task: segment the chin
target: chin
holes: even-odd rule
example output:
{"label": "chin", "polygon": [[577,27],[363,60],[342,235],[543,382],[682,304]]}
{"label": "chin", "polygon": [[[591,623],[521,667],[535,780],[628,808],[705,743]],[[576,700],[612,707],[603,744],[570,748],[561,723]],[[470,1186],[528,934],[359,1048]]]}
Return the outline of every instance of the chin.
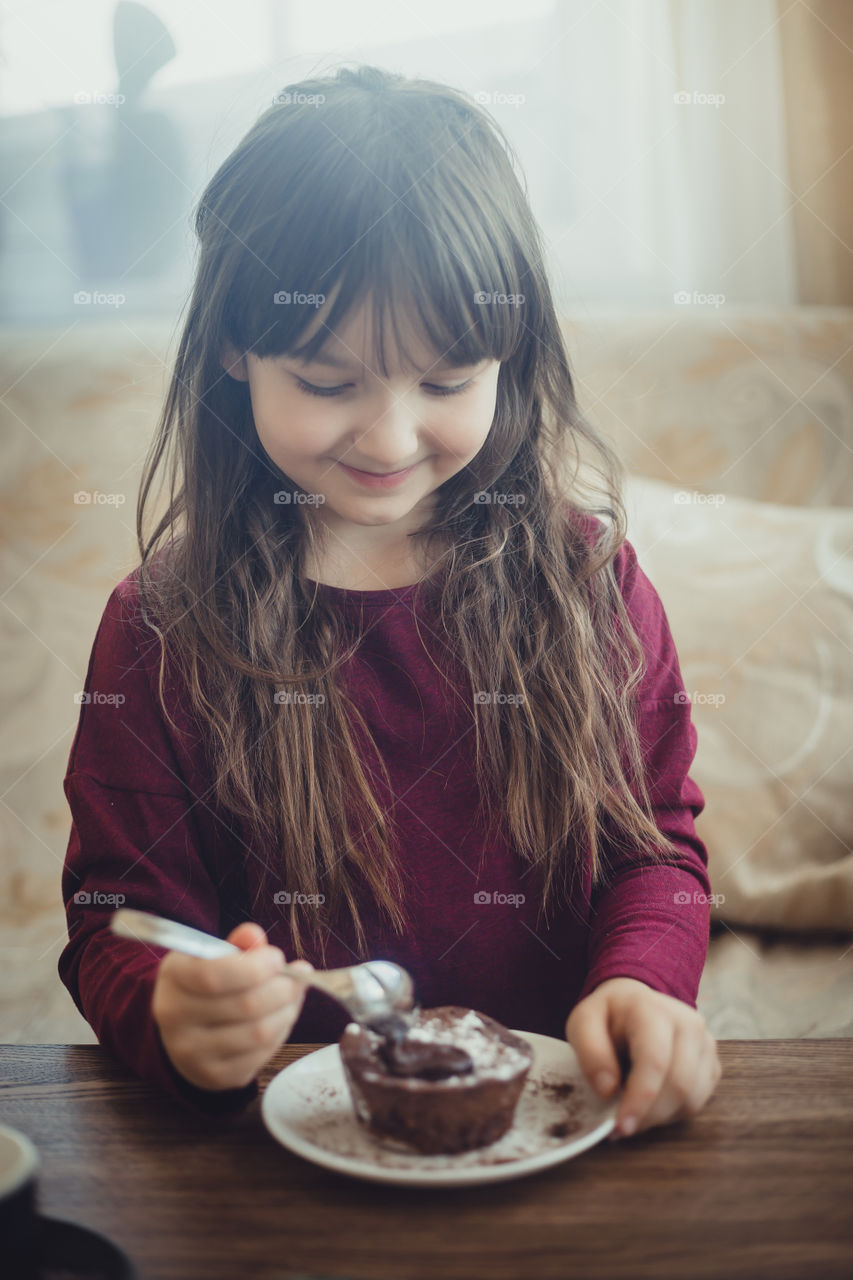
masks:
{"label": "chin", "polygon": [[391,524],[396,524],[410,512],[411,506],[402,510],[398,510],[392,513],[362,512],[355,509],[352,513],[346,512],[334,512],[341,518],[346,519],[352,523],[368,527],[378,527]]}

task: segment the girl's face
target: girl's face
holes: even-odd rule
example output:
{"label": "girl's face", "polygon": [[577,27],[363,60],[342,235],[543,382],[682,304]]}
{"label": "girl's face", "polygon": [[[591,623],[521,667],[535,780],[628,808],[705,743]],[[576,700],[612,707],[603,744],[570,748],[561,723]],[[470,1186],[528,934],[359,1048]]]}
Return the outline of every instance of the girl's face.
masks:
{"label": "girl's face", "polygon": [[[418,367],[409,370],[389,357],[390,377],[386,383],[369,365],[369,344],[361,312],[328,339],[321,353],[309,364],[288,354],[259,358],[250,352],[241,358],[230,348],[223,353],[223,365],[233,377],[248,381],[256,433],[270,458],[308,494],[319,495],[306,509],[340,537],[379,551],[420,526],[432,511],[432,492],[472,461],[485,443],[494,417],[500,362],[488,359],[466,368],[452,367],[437,353],[413,342],[409,346]],[[405,472],[391,483],[377,484],[376,475]],[[360,473],[371,473],[373,480],[360,478]]]}

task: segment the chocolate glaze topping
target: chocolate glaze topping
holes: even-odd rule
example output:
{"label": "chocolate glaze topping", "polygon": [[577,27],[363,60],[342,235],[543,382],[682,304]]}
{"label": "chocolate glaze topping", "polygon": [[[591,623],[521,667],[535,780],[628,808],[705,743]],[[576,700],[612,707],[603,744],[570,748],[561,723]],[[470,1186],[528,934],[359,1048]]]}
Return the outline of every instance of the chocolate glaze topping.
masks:
{"label": "chocolate glaze topping", "polygon": [[411,1038],[406,1034],[412,1024],[412,1018],[407,1019],[397,1015],[390,1016],[372,1021],[370,1028],[382,1037],[377,1053],[390,1074],[434,1080],[444,1079],[454,1075],[468,1074],[474,1070],[474,1062],[464,1049],[450,1044],[429,1042]]}
{"label": "chocolate glaze topping", "polygon": [[379,1045],[378,1052],[391,1075],[410,1076],[431,1080],[443,1079],[455,1075],[467,1074],[473,1071],[474,1065],[470,1055],[463,1049],[454,1045],[443,1043],[431,1043],[404,1037],[400,1039],[386,1039]]}

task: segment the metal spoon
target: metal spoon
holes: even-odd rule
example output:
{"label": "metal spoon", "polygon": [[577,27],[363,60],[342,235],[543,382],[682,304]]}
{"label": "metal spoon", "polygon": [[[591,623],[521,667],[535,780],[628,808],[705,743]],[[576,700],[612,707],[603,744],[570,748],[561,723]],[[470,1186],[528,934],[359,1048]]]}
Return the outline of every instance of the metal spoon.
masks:
{"label": "metal spoon", "polygon": [[[407,971],[392,961],[376,960],[342,968],[304,972],[284,962],[280,971],[299,981],[322,990],[343,1006],[353,1020],[394,1039],[403,1037],[412,1025],[412,1013],[415,1009],[413,981]],[[110,927],[114,934],[203,958],[213,958],[233,954],[242,954],[241,948],[215,936],[157,915],[120,907],[111,916]]]}

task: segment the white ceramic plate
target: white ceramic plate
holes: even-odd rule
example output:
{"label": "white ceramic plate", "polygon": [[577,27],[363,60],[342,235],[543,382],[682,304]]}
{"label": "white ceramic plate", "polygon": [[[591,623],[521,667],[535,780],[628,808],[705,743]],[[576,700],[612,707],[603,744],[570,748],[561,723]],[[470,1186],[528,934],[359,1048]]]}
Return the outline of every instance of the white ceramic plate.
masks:
{"label": "white ceramic plate", "polygon": [[336,1044],[322,1048],[287,1066],[272,1079],[262,1096],[261,1111],[268,1130],[283,1146],[309,1161],[338,1172],[366,1180],[417,1186],[465,1186],[501,1181],[527,1175],[568,1160],[603,1140],[613,1130],[621,1094],[603,1102],[586,1082],[572,1047],[564,1040],[516,1030],[534,1049],[534,1060],[510,1130],[501,1139],[484,1148],[455,1155],[423,1155],[396,1141],[374,1136],[356,1116]]}

